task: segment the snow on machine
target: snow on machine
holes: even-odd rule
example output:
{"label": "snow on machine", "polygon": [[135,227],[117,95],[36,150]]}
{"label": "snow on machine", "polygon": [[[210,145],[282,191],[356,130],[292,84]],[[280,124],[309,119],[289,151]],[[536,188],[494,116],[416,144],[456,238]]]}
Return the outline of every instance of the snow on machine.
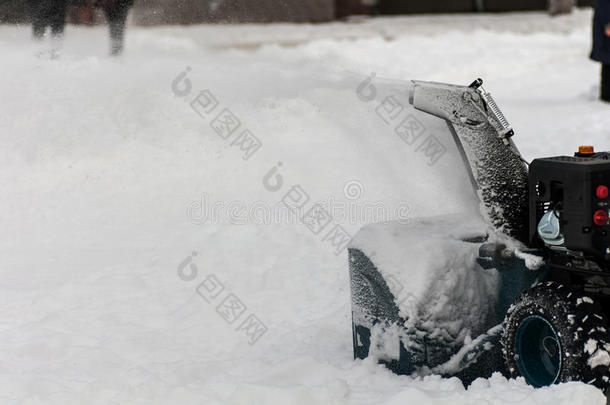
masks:
{"label": "snow on machine", "polygon": [[480,78],[469,86],[413,81],[408,100],[417,119],[443,121],[465,164],[479,205],[477,212],[416,219],[407,224],[396,222],[366,225],[355,237],[349,250],[354,358],[374,357],[396,373],[423,375],[432,373],[459,377],[466,383],[499,371],[508,376],[523,376],[529,384],[538,387],[569,381],[584,381],[605,390],[610,384],[610,341],[608,325],[610,306],[610,153],[596,153],[592,147],[581,147],[576,155],[536,159],[528,167],[512,140],[514,132],[489,93],[484,90]]}

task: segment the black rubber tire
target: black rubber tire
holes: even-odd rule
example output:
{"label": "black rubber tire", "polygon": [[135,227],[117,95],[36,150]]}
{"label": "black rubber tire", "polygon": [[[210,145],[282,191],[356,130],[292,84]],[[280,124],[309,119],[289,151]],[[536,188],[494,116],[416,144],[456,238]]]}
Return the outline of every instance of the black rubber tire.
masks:
{"label": "black rubber tire", "polygon": [[[600,306],[583,291],[554,282],[548,282],[536,286],[522,293],[508,311],[504,323],[504,330],[502,338],[503,353],[509,373],[513,377],[524,376],[518,365],[525,363],[517,354],[516,342],[520,327],[526,328],[525,319],[542,319],[542,322],[550,324],[551,328],[556,334],[560,348],[556,353],[561,356],[555,381],[553,383],[580,381],[594,385],[603,390],[607,390],[610,379],[610,367],[606,364],[601,364],[592,369],[589,364],[590,359],[605,360],[610,352],[608,323]],[[540,348],[533,346],[535,351],[543,347],[548,354],[555,350],[549,350],[541,340]],[[526,377],[527,383],[535,384]]]}

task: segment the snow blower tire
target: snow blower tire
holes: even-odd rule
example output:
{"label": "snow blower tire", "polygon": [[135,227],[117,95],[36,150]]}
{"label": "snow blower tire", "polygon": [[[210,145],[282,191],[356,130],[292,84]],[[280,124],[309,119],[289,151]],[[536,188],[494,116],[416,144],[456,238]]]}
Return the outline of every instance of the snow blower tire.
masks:
{"label": "snow blower tire", "polygon": [[502,340],[503,353],[509,373],[514,377],[523,376],[529,384],[538,387],[572,381],[580,381],[594,385],[603,390],[608,389],[610,378],[610,342],[607,326],[607,320],[598,304],[589,296],[581,290],[569,287],[553,282],[548,282],[536,286],[524,292],[511,307],[506,315]]}

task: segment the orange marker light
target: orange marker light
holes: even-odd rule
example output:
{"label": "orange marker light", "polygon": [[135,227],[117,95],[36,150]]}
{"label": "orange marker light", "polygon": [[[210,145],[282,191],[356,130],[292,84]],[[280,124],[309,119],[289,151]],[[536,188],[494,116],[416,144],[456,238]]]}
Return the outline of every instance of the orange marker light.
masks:
{"label": "orange marker light", "polygon": [[591,155],[595,153],[594,147],[592,146],[584,145],[586,146],[581,146],[579,147],[579,151],[578,153],[582,155]]}

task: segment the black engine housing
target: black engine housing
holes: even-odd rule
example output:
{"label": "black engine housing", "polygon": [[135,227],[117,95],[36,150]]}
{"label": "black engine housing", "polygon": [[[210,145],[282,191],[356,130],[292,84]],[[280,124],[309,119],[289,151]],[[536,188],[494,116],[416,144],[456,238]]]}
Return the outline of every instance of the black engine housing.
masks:
{"label": "black engine housing", "polygon": [[577,156],[571,157],[565,156],[537,159],[531,163],[529,174],[529,236],[531,245],[542,247],[543,243],[538,234],[537,228],[544,214],[550,210],[558,212],[565,243],[562,247],[569,252],[603,262],[610,260],[610,223],[600,226],[595,224],[593,220],[596,211],[603,210],[608,213],[610,209],[610,198],[600,199],[595,192],[600,185],[610,187],[610,153],[598,153],[585,157]]}

